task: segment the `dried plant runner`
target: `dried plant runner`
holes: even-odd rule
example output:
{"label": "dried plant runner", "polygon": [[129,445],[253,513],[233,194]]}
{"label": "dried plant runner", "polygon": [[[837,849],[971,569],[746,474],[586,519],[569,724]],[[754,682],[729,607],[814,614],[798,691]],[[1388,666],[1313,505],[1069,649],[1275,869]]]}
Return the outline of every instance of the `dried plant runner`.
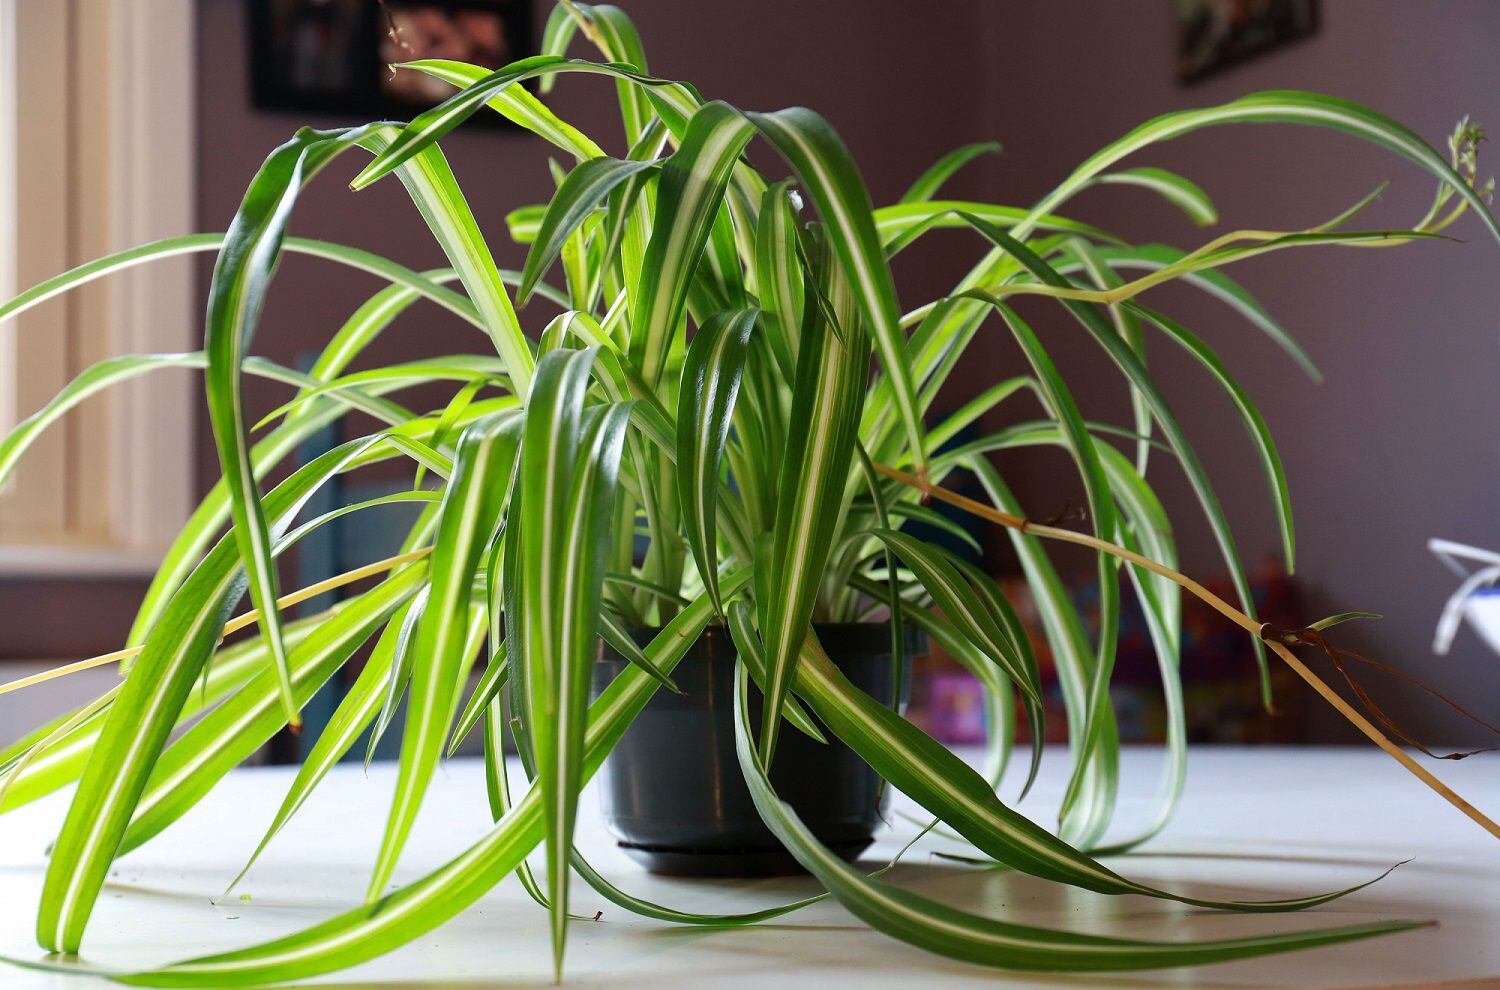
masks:
{"label": "dried plant runner", "polygon": [[[1256,620],[1191,578],[1135,552],[1092,535],[1040,523],[999,510],[936,485],[926,479],[880,463],[873,464],[877,472],[939,500],[998,525],[1043,538],[1071,543],[1106,553],[1171,580],[1259,639],[1355,727],[1436,793],[1496,838],[1500,838],[1500,826],[1427,770],[1307,666],[1287,647],[1288,632]],[[1292,636],[1293,643],[1311,642]]]}
{"label": "dried plant runner", "polygon": [[[422,548],[417,550],[392,556],[337,575],[278,598],[275,604],[279,612],[327,592],[356,582],[426,556],[431,553],[431,548]],[[136,646],[81,660],[12,681],[0,684],[0,694],[4,694],[63,676],[117,661],[128,661],[141,653],[144,647]],[[251,611],[231,619],[225,624],[221,638],[259,622],[258,612]]]}

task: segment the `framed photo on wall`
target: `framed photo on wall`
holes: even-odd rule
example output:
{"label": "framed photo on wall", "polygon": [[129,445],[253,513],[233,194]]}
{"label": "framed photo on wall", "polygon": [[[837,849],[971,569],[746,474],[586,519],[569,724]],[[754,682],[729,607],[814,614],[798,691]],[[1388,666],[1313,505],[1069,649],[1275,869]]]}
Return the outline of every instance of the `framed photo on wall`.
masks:
{"label": "framed photo on wall", "polygon": [[1193,82],[1235,64],[1315,33],[1319,22],[1318,0],[1173,0],[1177,25],[1177,72],[1180,82]]}
{"label": "framed photo on wall", "polygon": [[[535,52],[530,0],[251,0],[246,4],[250,25],[252,99],[255,107],[274,110],[346,114],[367,118],[407,119],[452,94],[453,86],[417,72],[391,70],[392,63],[438,57],[496,69]],[[481,114],[473,119],[508,126],[498,115]]]}

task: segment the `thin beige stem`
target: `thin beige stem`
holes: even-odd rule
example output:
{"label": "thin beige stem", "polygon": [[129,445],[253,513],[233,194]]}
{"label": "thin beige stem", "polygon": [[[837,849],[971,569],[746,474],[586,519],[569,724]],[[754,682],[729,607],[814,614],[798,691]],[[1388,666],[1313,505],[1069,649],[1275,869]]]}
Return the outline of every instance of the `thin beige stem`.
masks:
{"label": "thin beige stem", "polygon": [[[1059,299],[1114,305],[1133,299],[1149,289],[1204,269],[1217,269],[1229,264],[1280,250],[1303,246],[1303,241],[1276,245],[1269,242],[1302,234],[1317,234],[1319,229],[1294,232],[1242,231],[1220,237],[1159,270],[1109,289],[1088,289],[1033,282],[1012,282],[985,289],[986,294],[998,298],[1020,295],[1036,295]],[[1368,240],[1341,242],[1344,247],[1389,247],[1408,243],[1413,239],[1396,232],[1370,232]],[[1247,248],[1229,258],[1213,258],[1214,254],[1238,240],[1262,243],[1260,247]]]}
{"label": "thin beige stem", "polygon": [[117,683],[114,687],[77,712],[29,748],[20,759],[16,761],[0,784],[0,809],[4,808],[6,799],[12,786],[39,757],[59,741],[65,738],[75,729],[99,712],[116,697],[123,685]]}
{"label": "thin beige stem", "polygon": [[1444,799],[1492,835],[1500,839],[1500,826],[1451,789],[1390,739],[1304,664],[1283,643],[1261,635],[1264,624],[1252,618],[1195,580],[1138,553],[1088,534],[1036,523],[950,491],[895,468],[876,462],[875,471],[932,497],[1002,526],[1040,537],[1071,543],[1106,553],[1151,571],[1179,585],[1229,619],[1261,639],[1274,653],[1363,734]]}
{"label": "thin beige stem", "polygon": [[[281,611],[324,593],[421,558],[432,552],[430,547],[397,555],[348,571],[280,597],[276,603],[277,610]],[[6,683],[0,685],[0,695],[50,680],[117,661],[127,660],[141,654],[143,647],[137,646],[78,661]],[[223,637],[258,622],[258,613],[251,611],[231,619],[224,626]]]}
{"label": "thin beige stem", "polygon": [[4,694],[57,678],[135,656],[140,652],[141,647],[137,647],[117,651],[67,664],[9,682],[0,685],[0,694]]}

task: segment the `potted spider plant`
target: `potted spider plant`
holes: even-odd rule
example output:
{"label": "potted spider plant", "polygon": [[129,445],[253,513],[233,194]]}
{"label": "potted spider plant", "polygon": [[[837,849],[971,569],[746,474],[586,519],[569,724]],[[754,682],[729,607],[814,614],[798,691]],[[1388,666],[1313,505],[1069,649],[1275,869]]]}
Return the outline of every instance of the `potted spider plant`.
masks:
{"label": "potted spider plant", "polygon": [[[1264,672],[1266,646],[1295,666],[1287,637],[1261,628],[1214,488],[1144,360],[1149,336],[1186,350],[1235,402],[1292,557],[1291,513],[1277,448],[1254,404],[1206,342],[1143,299],[1151,286],[1181,280],[1213,294],[1306,366],[1300,347],[1223,268],[1261,253],[1321,246],[1392,246],[1435,237],[1469,208],[1499,237],[1475,180],[1476,128],[1460,126],[1445,157],[1403,126],[1357,104],[1304,92],[1266,92],[1153,119],[1090,157],[1037,204],[1017,206],[940,199],[945,180],[989,146],[964,147],[936,163],[897,203],[876,207],[839,136],[811,109],[749,114],[650,73],[635,28],[618,8],[563,2],[549,20],[541,54],[494,71],[433,59],[404,66],[454,84],[455,95],[409,123],[299,131],[264,160],[227,230],[147,244],[60,275],[0,307],[1,319],[122,268],[190,252],[217,252],[201,353],[126,356],[94,366],[0,443],[1,477],[47,425],[99,389],[167,367],[201,367],[222,474],[165,557],[122,652],[119,685],[5,750],[0,811],[77,783],[49,863],[36,929],[44,950],[77,953],[111,862],[158,835],[276,732],[366,644],[370,653],[274,814],[252,864],[343,753],[405,700],[397,784],[365,903],[285,939],[117,978],[150,986],[222,986],[288,982],[347,967],[420,937],[513,873],[547,908],[560,973],[575,873],[612,902],[670,922],[724,926],[766,921],[810,901],[739,915],[699,915],[647,903],[611,885],[572,844],[580,790],[631,733],[616,778],[709,759],[754,810],[756,835],[706,850],[714,855],[781,850],[873,928],[936,953],[1001,968],[1076,971],[1196,964],[1349,941],[1413,927],[1399,920],[1265,937],[1157,943],[1021,927],[938,904],[844,861],[869,838],[883,789],[896,787],[995,863],[1102,894],[1135,894],[1236,911],[1312,908],[1348,890],[1265,902],[1212,902],[1152,887],[1110,870],[1096,856],[1145,841],[1169,818],[1180,794],[1186,756],[1177,667],[1180,589],[1206,596],[1250,633]],[[1325,126],[1365,139],[1427,170],[1440,184],[1431,211],[1407,229],[1358,229],[1359,207],[1302,231],[1227,233],[1191,251],[1131,243],[1071,215],[1093,185],[1127,182],[1208,224],[1214,207],[1192,182],[1159,169],[1122,167],[1125,157],[1201,127],[1264,122]],[[1071,774],[1055,832],[1023,818],[999,792],[1017,710],[1030,724],[1029,786],[1044,736],[1036,654],[1010,603],[989,576],[908,530],[942,497],[1008,528],[1059,670],[1071,742]],[[1151,829],[1104,845],[1116,800],[1118,743],[1108,692],[1124,582],[1145,608],[1170,712],[1163,806]],[[442,154],[441,138],[472,116],[499,112],[570,158],[550,201],[510,213],[508,235],[530,247],[522,272],[501,271]],[[351,185],[401,181],[451,265],[425,274],[363,250],[286,234],[301,189],[346,152],[364,164]],[[303,374],[250,355],[254,330],[277,266],[289,254],[357,268],[384,283]],[[471,731],[483,734],[494,830],[439,870],[391,892],[391,877],[439,760]],[[904,671],[925,637],[940,644],[984,684],[996,720],[984,768],[976,770],[901,717]],[[276,558],[333,518],[401,500],[417,510],[401,553],[290,595],[278,586]],[[1065,309],[1126,377],[1136,411],[1126,444],[1083,419],[1045,344],[1019,312],[1025,296]],[[1145,475],[1150,446],[1167,447],[1199,496],[1241,600],[1237,609],[1177,572],[1170,524]],[[1087,490],[1089,533],[1030,522],[988,452],[1042,444],[1066,451]],[[360,353],[409,305],[437,305],[476,328],[473,352],[351,371]],[[888,264],[895,253],[943,229],[971,238],[977,261],[948,295],[903,308]],[[626,141],[612,153],[555,114],[544,100],[561,74],[593,75],[617,97]],[[978,339],[1018,346],[1029,368],[934,421],[934,398]],[[299,510],[334,476],[395,459],[416,474],[411,490],[304,519]],[[1098,553],[1099,626],[1092,639],[1050,560],[1046,539],[1078,542]],[[697,855],[716,826],[682,803],[636,809],[616,801],[611,813],[624,834],[651,816],[675,819],[666,852]],[[261,482],[310,433],[349,415],[376,424],[265,487]],[[784,799],[802,765],[852,785],[839,808]],[[240,394],[246,374],[287,383],[292,399],[255,425]],[[380,581],[320,615],[287,622],[282,607],[374,575]],[[435,381],[451,387],[451,401],[428,412],[402,406],[398,390]],[[977,474],[988,503],[953,496],[941,482],[959,468]],[[1012,425],[961,446],[949,443],[967,427],[1015,409]],[[502,753],[512,736],[530,785],[514,797]],[[785,170],[762,173],[744,155],[753,140],[777,152]],[[658,704],[681,704],[697,723],[662,717]],[[575,42],[597,48],[598,59],[567,56]]]}

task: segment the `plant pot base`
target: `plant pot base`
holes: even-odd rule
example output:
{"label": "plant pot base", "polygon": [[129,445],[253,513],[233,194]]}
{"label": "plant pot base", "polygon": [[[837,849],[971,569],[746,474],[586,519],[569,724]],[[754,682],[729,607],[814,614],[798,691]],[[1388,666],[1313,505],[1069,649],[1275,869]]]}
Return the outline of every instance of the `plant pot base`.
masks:
{"label": "plant pot base", "polygon": [[[805,872],[762,821],[743,778],[737,754],[735,699],[737,649],[723,626],[711,626],[702,632],[672,674],[683,693],[657,692],[637,716],[604,763],[599,788],[604,823],[625,853],[652,873],[679,877],[738,878],[795,875]],[[770,772],[773,787],[820,842],[849,862],[868,848],[881,825],[889,790],[867,763],[830,732],[822,743],[789,725],[783,729]],[[814,626],[833,666],[854,686],[882,705],[895,705],[889,626],[821,624]],[[606,648],[594,670],[594,690],[601,693],[630,662]],[[751,723],[759,726],[762,715],[759,691],[748,698]],[[908,630],[908,656],[925,653],[925,640]],[[632,630],[639,644],[650,643],[655,630]]]}
{"label": "plant pot base", "polygon": [[[755,878],[806,875],[806,871],[789,852],[783,849],[689,849],[641,845],[619,840],[618,846],[633,860],[655,875],[677,877],[712,878]],[[859,842],[830,845],[829,849],[847,862],[852,862],[873,843],[873,837]]]}

